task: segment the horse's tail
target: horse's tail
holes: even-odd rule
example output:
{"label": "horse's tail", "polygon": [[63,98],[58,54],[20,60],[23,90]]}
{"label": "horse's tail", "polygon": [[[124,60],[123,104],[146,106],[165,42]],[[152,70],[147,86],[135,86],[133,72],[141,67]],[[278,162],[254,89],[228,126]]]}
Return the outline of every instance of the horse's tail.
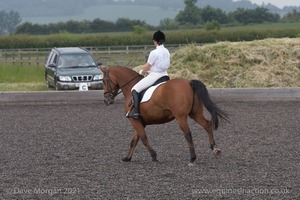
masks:
{"label": "horse's tail", "polygon": [[211,99],[207,90],[206,86],[201,81],[197,80],[192,80],[191,79],[190,84],[193,90],[196,94],[198,98],[204,105],[211,115],[211,120],[213,127],[216,130],[218,128],[219,122],[219,118],[222,120],[228,121],[228,114],[220,109]]}

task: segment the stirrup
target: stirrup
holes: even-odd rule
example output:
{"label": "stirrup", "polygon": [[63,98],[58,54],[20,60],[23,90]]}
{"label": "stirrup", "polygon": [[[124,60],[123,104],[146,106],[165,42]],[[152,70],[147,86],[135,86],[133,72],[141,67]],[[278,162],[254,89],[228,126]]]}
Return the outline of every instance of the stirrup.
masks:
{"label": "stirrup", "polygon": [[140,113],[135,112],[129,113],[131,112],[127,112],[126,115],[127,118],[131,118],[138,119],[140,118]]}

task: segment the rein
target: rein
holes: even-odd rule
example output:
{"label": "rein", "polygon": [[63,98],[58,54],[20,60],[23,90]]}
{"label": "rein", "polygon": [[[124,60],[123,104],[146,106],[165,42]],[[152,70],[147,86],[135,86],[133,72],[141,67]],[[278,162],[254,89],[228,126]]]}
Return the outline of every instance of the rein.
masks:
{"label": "rein", "polygon": [[139,74],[135,76],[124,84],[125,85],[120,86],[119,89],[121,89],[121,91],[115,93],[113,92],[111,87],[110,82],[114,84],[115,85],[119,85],[115,83],[110,79],[109,74],[109,68],[107,71],[107,77],[106,79],[109,84],[108,85],[108,91],[104,93],[105,94],[103,95],[108,94],[112,97],[116,97],[118,95],[122,92],[122,89],[124,87],[134,80],[135,79],[140,76]]}

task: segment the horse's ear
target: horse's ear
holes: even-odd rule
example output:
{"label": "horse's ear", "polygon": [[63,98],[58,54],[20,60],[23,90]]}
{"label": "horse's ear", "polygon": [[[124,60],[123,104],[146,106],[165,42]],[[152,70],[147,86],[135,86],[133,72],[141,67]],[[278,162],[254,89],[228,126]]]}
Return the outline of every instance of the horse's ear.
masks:
{"label": "horse's ear", "polygon": [[107,68],[101,65],[99,66],[98,66],[100,70],[104,73],[106,73],[107,69]]}

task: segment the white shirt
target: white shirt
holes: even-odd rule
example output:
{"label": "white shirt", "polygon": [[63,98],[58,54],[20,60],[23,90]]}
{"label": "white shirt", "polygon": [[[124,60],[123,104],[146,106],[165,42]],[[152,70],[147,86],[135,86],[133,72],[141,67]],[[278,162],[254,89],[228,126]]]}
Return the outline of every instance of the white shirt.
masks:
{"label": "white shirt", "polygon": [[165,48],[164,45],[158,45],[155,50],[151,51],[147,62],[148,63],[151,65],[150,72],[166,72],[170,65],[170,54],[168,50],[168,49]]}

